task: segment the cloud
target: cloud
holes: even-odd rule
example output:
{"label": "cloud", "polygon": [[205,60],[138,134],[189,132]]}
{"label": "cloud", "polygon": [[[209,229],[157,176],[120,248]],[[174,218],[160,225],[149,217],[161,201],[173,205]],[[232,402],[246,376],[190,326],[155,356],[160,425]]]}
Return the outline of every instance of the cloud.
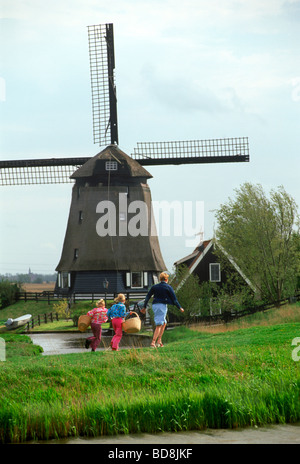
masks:
{"label": "cloud", "polygon": [[147,70],[147,85],[150,98],[155,97],[159,102],[167,107],[171,110],[174,109],[185,113],[190,112],[199,111],[211,113],[227,111],[241,106],[233,88],[222,89],[218,96],[212,89],[201,85],[201,82],[194,80],[189,80],[183,77],[175,77],[171,75],[168,77],[159,76],[157,72]]}
{"label": "cloud", "polygon": [[46,243],[41,243],[40,246],[41,249],[50,251],[54,251],[56,252],[58,250],[57,245],[53,244],[55,243],[48,242]]}

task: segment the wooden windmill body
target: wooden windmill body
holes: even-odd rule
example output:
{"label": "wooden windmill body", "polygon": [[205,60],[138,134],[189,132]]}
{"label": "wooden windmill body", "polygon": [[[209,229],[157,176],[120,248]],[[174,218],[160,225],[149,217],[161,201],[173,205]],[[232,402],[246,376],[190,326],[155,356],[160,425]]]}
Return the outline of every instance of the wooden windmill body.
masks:
{"label": "wooden windmill body", "polygon": [[[157,235],[153,234],[153,217],[151,209],[151,192],[146,180],[152,177],[146,169],[114,145],[110,145],[78,169],[71,177],[75,180],[66,234],[60,261],[56,269],[61,277],[57,285],[57,290],[79,293],[84,292],[98,292],[104,289],[110,292],[143,292],[156,281],[157,274],[167,268],[161,254]],[[139,224],[130,231],[130,221],[134,221],[136,214]],[[146,206],[142,211],[136,212],[134,206]]]}
{"label": "wooden windmill body", "polygon": [[[160,272],[166,269],[160,248],[152,212],[151,195],[148,180],[153,176],[142,166],[173,164],[240,162],[249,161],[249,147],[247,137],[179,142],[157,142],[139,143],[131,156],[124,153],[118,146],[117,103],[114,75],[115,62],[114,57],[113,24],[89,26],[89,44],[92,93],[94,142],[106,147],[95,156],[78,158],[63,158],[5,161],[0,162],[0,185],[33,184],[67,182],[74,182],[68,222],[60,260],[56,269],[58,273],[55,291],[59,295],[71,295],[75,293],[88,293],[99,294],[125,292],[133,294],[146,293],[149,286],[156,282]],[[130,220],[136,226],[130,231]]]}

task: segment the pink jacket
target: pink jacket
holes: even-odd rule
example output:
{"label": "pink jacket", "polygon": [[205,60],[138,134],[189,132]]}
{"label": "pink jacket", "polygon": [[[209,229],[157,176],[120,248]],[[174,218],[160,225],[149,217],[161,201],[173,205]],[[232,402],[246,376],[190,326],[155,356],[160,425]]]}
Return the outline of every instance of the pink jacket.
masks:
{"label": "pink jacket", "polygon": [[87,315],[89,315],[92,319],[91,318],[91,323],[95,323],[100,324],[105,323],[108,319],[107,315],[106,317],[107,309],[102,307],[100,308],[97,307],[93,309],[89,311],[88,311]]}

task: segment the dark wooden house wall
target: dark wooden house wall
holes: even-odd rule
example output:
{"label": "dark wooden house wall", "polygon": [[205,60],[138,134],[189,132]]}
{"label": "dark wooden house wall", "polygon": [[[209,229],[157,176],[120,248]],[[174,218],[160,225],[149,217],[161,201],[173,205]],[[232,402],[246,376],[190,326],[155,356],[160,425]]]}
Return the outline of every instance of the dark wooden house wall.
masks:
{"label": "dark wooden house wall", "polygon": [[247,285],[246,283],[239,273],[225,256],[220,257],[214,253],[214,244],[211,247],[202,258],[200,262],[196,268],[193,273],[198,276],[200,284],[203,282],[210,282],[210,274],[209,267],[210,263],[220,263],[221,278],[220,282],[214,282],[219,286],[225,285],[230,277],[231,280],[233,275],[241,283]]}

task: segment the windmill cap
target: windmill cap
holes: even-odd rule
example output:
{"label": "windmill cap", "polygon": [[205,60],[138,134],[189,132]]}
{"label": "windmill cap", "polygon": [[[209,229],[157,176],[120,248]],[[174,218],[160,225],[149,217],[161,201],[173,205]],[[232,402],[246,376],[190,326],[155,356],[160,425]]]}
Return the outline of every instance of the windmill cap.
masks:
{"label": "windmill cap", "polygon": [[[95,177],[100,178],[104,176],[107,177],[108,172],[113,176],[129,178],[152,178],[152,175],[138,162],[114,145],[109,145],[98,154],[91,158],[72,174],[70,178],[74,179]],[[111,171],[107,170],[106,165],[107,161],[116,162],[116,169]]]}

